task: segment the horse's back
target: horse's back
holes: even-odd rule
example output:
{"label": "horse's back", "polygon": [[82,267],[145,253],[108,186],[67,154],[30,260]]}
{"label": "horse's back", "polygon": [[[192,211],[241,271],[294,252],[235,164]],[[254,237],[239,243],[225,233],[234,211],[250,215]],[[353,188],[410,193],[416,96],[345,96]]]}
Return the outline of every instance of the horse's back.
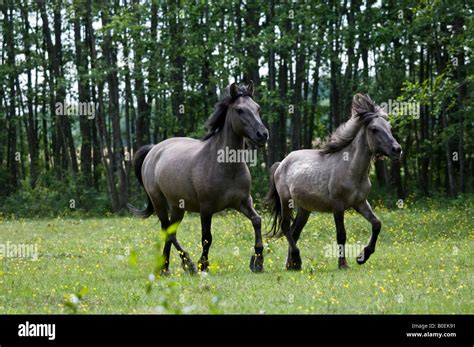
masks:
{"label": "horse's back", "polygon": [[175,138],[170,138],[163,141],[155,145],[152,150],[163,152],[169,150],[173,150],[176,154],[180,153],[185,154],[190,152],[198,151],[202,146],[203,141],[195,139],[186,137],[173,137]]}

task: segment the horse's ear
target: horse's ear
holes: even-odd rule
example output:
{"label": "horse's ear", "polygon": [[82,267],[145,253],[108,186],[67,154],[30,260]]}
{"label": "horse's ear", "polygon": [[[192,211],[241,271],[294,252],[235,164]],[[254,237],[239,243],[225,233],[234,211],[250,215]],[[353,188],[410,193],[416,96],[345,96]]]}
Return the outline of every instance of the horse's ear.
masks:
{"label": "horse's ear", "polygon": [[252,80],[251,79],[247,87],[248,93],[252,96],[254,96],[254,84]]}
{"label": "horse's ear", "polygon": [[231,98],[233,98],[237,97],[238,93],[238,88],[235,82],[230,85],[230,92]]}

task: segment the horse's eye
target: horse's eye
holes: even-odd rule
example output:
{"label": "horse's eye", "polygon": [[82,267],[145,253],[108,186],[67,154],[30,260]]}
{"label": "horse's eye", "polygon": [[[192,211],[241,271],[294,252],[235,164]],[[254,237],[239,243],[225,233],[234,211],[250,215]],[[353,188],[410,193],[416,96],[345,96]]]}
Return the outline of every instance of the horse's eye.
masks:
{"label": "horse's eye", "polygon": [[238,114],[243,114],[244,111],[240,108],[238,108],[237,111]]}
{"label": "horse's eye", "polygon": [[378,130],[375,128],[371,128],[372,133],[375,133],[373,134],[377,133]]}

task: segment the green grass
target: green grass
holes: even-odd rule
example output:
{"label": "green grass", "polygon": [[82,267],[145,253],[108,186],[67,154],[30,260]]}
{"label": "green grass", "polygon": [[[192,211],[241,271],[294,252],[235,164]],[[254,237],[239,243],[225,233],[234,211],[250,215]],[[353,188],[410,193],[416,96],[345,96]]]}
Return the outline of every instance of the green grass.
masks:
{"label": "green grass", "polygon": [[[313,214],[300,239],[303,268],[302,272],[289,272],[284,269],[287,247],[286,239],[266,239],[265,273],[253,275],[248,267],[253,248],[253,232],[250,223],[242,216],[232,213],[217,215],[213,220],[214,241],[210,252],[211,270],[207,276],[188,276],[182,269],[177,252],[173,248],[170,268],[173,275],[156,279],[147,292],[158,252],[154,248],[159,228],[155,217],[146,220],[118,217],[90,219],[4,220],[0,222],[0,243],[37,243],[39,255],[37,260],[0,257],[0,313],[71,313],[77,309],[78,313],[368,313],[474,313],[473,286],[473,231],[472,204],[454,207],[430,206],[409,206],[399,210],[375,209],[383,224],[376,252],[364,266],[357,265],[354,258],[349,259],[350,270],[339,271],[336,258],[325,257],[324,247],[335,242],[335,231],[331,214]],[[178,231],[178,238],[196,262],[200,254],[200,223],[197,215],[188,213]],[[353,212],[346,214],[347,243],[366,242],[370,235],[370,225]],[[71,294],[79,295],[79,304],[71,303]]]}

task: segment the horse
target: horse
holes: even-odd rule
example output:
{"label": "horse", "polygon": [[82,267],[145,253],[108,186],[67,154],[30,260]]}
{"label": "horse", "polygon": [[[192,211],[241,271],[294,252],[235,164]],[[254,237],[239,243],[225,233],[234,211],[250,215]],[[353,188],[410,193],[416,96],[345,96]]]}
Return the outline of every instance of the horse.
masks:
{"label": "horse", "polygon": [[273,216],[270,233],[276,236],[285,235],[289,246],[286,266],[287,270],[300,270],[302,263],[297,243],[301,233],[312,211],[329,212],[333,214],[336,228],[336,237],[339,248],[338,263],[339,270],[348,268],[345,252],[346,234],[344,223],[344,211],[353,208],[372,225],[371,238],[356,260],[359,265],[364,264],[374,252],[377,240],[382,224],[373,211],[367,199],[371,186],[369,174],[372,159],[387,157],[393,160],[400,160],[402,151],[400,144],[393,137],[386,112],[372,101],[368,95],[356,94],[353,98],[351,108],[351,116],[348,121],[339,126],[320,149],[307,149],[292,151],[283,161],[274,163],[270,170],[270,188],[267,195],[267,201],[271,208]]}
{"label": "horse", "polygon": [[[207,133],[202,140],[182,137],[171,138],[154,145],[147,145],[139,148],[134,157],[134,170],[137,178],[147,194],[148,200],[146,209],[140,210],[129,204],[129,209],[136,217],[147,218],[155,212],[161,223],[161,227],[166,233],[161,274],[169,273],[169,263],[171,244],[179,251],[184,270],[192,274],[198,271],[208,271],[209,265],[208,254],[212,243],[211,224],[213,214],[228,208],[234,209],[242,213],[251,221],[255,234],[255,253],[251,256],[250,269],[254,272],[263,272],[263,245],[261,231],[261,218],[254,209],[250,192],[251,176],[245,160],[222,160],[222,151],[233,151],[244,150],[244,142],[254,147],[263,147],[269,138],[269,134],[260,117],[260,107],[254,99],[254,85],[252,81],[247,85],[233,83],[225,88],[211,115],[206,122]],[[202,230],[202,253],[197,267],[177,240],[176,229],[171,226],[180,224],[186,211],[199,213]]]}

